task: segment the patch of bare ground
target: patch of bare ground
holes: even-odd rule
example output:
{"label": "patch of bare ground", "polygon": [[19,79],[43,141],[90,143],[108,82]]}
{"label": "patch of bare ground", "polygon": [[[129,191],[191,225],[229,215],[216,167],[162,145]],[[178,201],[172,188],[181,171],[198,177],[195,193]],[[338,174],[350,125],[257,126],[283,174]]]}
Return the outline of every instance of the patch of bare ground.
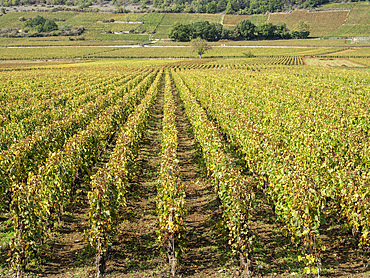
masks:
{"label": "patch of bare ground", "polygon": [[127,209],[122,215],[118,238],[107,269],[107,277],[149,277],[165,275],[167,268],[164,255],[161,254],[156,242],[157,237],[156,233],[157,227],[156,204],[156,183],[160,166],[161,137],[163,112],[163,82],[155,104],[151,112],[148,127],[138,151],[136,175],[130,184],[130,188],[127,194]]}
{"label": "patch of bare ground", "polygon": [[342,221],[338,222],[333,216],[326,224],[322,225],[320,232],[323,242],[327,249],[323,254],[324,277],[355,277],[357,278],[370,277],[370,262],[369,260],[370,250],[359,249],[358,246],[359,233],[354,233],[346,227]]}
{"label": "patch of bare ground", "polygon": [[178,156],[181,173],[182,182],[186,185],[186,202],[189,215],[185,216],[187,244],[187,250],[182,259],[179,275],[183,277],[218,277],[222,276],[229,277],[233,274],[229,270],[235,266],[235,262],[227,245],[227,234],[217,225],[221,220],[221,209],[217,201],[217,197],[215,193],[212,185],[204,175],[204,168],[202,164],[201,155],[200,151],[191,132],[191,127],[185,116],[183,106],[174,89],[176,105],[176,123],[178,131]]}
{"label": "patch of bare ground", "polygon": [[[93,268],[94,252],[83,238],[84,229],[88,229],[88,211],[89,207],[87,197],[87,193],[89,190],[89,186],[88,181],[85,180],[78,195],[74,197],[75,201],[73,207],[69,208],[61,218],[61,222],[57,225],[53,234],[47,241],[41,254],[41,265],[35,265],[32,269],[35,273],[40,272],[40,277],[60,278],[65,277],[70,277],[71,273],[75,273],[76,277],[93,277]],[[80,272],[84,272],[83,276],[78,275]]]}

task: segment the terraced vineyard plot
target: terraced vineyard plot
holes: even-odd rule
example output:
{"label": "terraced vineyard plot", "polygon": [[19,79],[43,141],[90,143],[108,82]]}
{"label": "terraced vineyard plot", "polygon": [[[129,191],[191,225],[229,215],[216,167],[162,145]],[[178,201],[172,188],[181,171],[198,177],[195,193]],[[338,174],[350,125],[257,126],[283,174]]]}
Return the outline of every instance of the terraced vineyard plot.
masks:
{"label": "terraced vineyard plot", "polygon": [[334,31],[346,22],[345,21],[348,15],[349,11],[325,11],[315,12],[301,11],[295,10],[290,13],[272,14],[268,17],[267,23],[271,23],[276,24],[280,22],[285,22],[289,30],[293,30],[298,22],[301,20],[309,23],[310,29],[310,36],[320,36],[327,35],[330,31]]}
{"label": "terraced vineyard plot", "polygon": [[238,24],[240,22],[244,20],[249,20],[255,25],[261,25],[265,23],[268,18],[268,16],[264,15],[236,15],[226,14],[223,20],[223,25],[228,26],[234,26]]}
{"label": "terraced vineyard plot", "polygon": [[346,24],[361,25],[367,25],[367,28],[370,24],[370,7],[368,2],[363,2],[365,3],[359,3],[354,7],[353,8],[350,13],[347,20],[346,19]]}

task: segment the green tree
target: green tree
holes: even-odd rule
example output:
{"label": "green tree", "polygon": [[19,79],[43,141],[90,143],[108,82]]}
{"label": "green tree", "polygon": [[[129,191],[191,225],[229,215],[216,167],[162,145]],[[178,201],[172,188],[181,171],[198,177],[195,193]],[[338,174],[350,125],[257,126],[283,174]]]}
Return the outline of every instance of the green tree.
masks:
{"label": "green tree", "polygon": [[29,27],[33,29],[37,32],[41,33],[42,32],[50,32],[56,30],[58,30],[58,26],[55,22],[54,20],[50,20],[46,19],[41,16],[36,16],[36,17],[25,22],[24,26],[27,27]]}
{"label": "green tree", "polygon": [[244,55],[246,58],[252,58],[256,56],[249,50],[250,51],[245,52]]}
{"label": "green tree", "polygon": [[198,38],[198,37],[208,41],[216,41],[220,39],[221,39],[222,33],[222,29],[223,29],[221,24],[211,23],[207,21],[200,21],[202,22],[197,22],[193,23],[190,27],[192,33],[191,38]]}
{"label": "green tree", "polygon": [[301,20],[297,23],[297,24],[294,29],[298,31],[299,32],[309,32],[310,27],[308,23]]}
{"label": "green tree", "polygon": [[220,0],[218,1],[217,2],[217,10],[219,11],[223,11],[225,10],[227,5],[227,1],[225,0]]}
{"label": "green tree", "polygon": [[206,40],[200,38],[196,38],[196,39],[191,40],[192,51],[197,53],[199,56],[199,58],[207,51],[211,49],[211,48],[208,44]]}
{"label": "green tree", "polygon": [[43,29],[42,27],[43,31],[41,32],[50,32],[56,30],[58,30],[58,25],[54,22],[56,21],[50,20],[46,20],[44,24],[43,25]]}
{"label": "green tree", "polygon": [[43,25],[45,23],[46,19],[41,16],[39,16],[39,15],[35,17],[27,21],[26,21],[25,25],[26,27],[35,28],[36,26]]}
{"label": "green tree", "polygon": [[190,26],[185,24],[175,24],[171,30],[169,34],[169,38],[173,39],[176,41],[190,41],[191,31]]}
{"label": "green tree", "polygon": [[256,26],[249,20],[242,20],[237,26],[237,31],[244,40],[251,40],[255,38],[255,36]]}
{"label": "green tree", "polygon": [[294,29],[291,34],[291,37],[294,39],[305,39],[309,36],[310,32],[310,27],[308,23],[301,20],[296,24],[296,25]]}
{"label": "green tree", "polygon": [[290,35],[289,30],[286,25],[286,23],[278,23],[276,26],[276,38],[279,39],[290,39],[291,36]]}
{"label": "green tree", "polygon": [[140,3],[141,3],[140,6],[141,9],[146,9],[147,7],[147,1],[145,0],[141,0]]}
{"label": "green tree", "polygon": [[276,26],[271,23],[266,23],[257,27],[256,29],[258,33],[258,36],[262,39],[274,39],[275,37]]}
{"label": "green tree", "polygon": [[218,9],[216,1],[212,1],[212,2],[207,3],[206,8],[206,12],[212,14],[217,13],[217,7]]}
{"label": "green tree", "polygon": [[233,14],[234,12],[233,8],[232,10],[232,5],[230,1],[229,1],[226,6],[225,13],[228,14]]}

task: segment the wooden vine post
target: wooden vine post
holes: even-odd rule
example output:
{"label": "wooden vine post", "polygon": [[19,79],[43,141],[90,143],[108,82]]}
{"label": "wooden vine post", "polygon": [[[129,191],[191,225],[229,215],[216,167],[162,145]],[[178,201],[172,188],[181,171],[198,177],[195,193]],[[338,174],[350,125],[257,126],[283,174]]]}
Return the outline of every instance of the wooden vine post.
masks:
{"label": "wooden vine post", "polygon": [[168,226],[168,234],[170,235],[168,239],[167,252],[169,264],[171,270],[172,276],[175,276],[177,264],[177,260],[175,252],[175,243],[174,232],[172,228],[174,224],[173,223],[173,217],[174,213],[172,209],[169,211]]}

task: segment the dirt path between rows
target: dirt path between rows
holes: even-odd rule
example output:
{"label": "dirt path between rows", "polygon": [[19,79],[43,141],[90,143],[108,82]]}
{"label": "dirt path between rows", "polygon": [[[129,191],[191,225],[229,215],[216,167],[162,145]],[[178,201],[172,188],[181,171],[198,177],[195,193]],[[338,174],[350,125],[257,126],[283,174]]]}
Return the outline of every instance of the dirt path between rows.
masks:
{"label": "dirt path between rows", "polygon": [[149,123],[138,152],[137,163],[137,174],[130,186],[129,192],[127,194],[127,209],[121,220],[120,231],[114,251],[111,257],[112,262],[107,270],[108,277],[148,277],[158,276],[160,277],[166,273],[166,269],[164,257],[161,253],[156,243],[157,218],[156,213],[156,183],[160,166],[161,137],[163,112],[163,81],[155,104],[150,114],[150,118]]}
{"label": "dirt path between rows", "polygon": [[178,132],[178,156],[181,173],[182,181],[186,186],[186,201],[188,212],[185,222],[187,227],[186,235],[188,244],[186,253],[183,257],[179,274],[185,277],[218,277],[225,274],[226,269],[230,270],[229,266],[235,263],[232,258],[227,243],[225,231],[217,228],[220,220],[222,211],[217,202],[213,187],[209,180],[205,176],[204,168],[199,147],[196,143],[191,131],[191,126],[186,117],[182,103],[174,88],[175,103],[177,104],[175,113]]}
{"label": "dirt path between rows", "polygon": [[65,211],[61,218],[62,221],[56,225],[55,231],[45,244],[43,252],[41,252],[41,264],[33,266],[31,269],[43,277],[55,278],[70,277],[93,277],[95,272],[94,263],[95,252],[84,239],[84,231],[89,229],[88,218],[89,203],[88,202],[88,193],[90,190],[90,176],[96,173],[98,169],[102,167],[109,161],[109,157],[114,147],[117,134],[115,134],[92,168],[90,173],[79,174],[76,181],[77,187],[77,191],[71,204]]}

